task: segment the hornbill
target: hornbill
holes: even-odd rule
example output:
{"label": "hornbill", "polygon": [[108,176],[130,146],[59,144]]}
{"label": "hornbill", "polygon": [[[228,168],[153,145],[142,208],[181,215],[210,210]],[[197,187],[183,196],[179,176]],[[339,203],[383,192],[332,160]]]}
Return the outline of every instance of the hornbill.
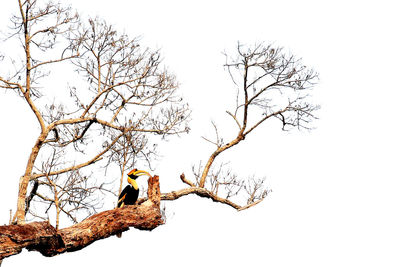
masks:
{"label": "hornbill", "polygon": [[117,207],[122,207],[125,205],[134,205],[138,198],[139,194],[139,190],[138,185],[136,181],[137,178],[142,175],[148,175],[150,178],[151,176],[148,172],[141,170],[139,170],[135,168],[136,169],[134,169],[128,173],[128,184],[123,190],[119,196],[118,201]]}
{"label": "hornbill", "polygon": [[[118,208],[122,207],[126,205],[134,205],[138,198],[139,194],[139,190],[138,185],[136,181],[137,178],[142,175],[148,175],[150,178],[151,176],[148,172],[141,170],[137,170],[136,168],[134,169],[128,173],[128,184],[123,190],[119,196],[117,206]],[[116,234],[119,239],[122,235],[122,232],[119,232]]]}

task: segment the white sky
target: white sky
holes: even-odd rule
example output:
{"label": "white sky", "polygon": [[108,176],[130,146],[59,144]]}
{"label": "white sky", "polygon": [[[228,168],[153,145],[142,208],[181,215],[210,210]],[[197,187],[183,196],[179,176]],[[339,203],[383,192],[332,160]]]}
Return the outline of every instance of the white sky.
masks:
{"label": "white sky", "polygon": [[[258,206],[239,213],[228,207],[195,197],[189,197],[167,204],[167,211],[170,215],[166,224],[148,233],[133,229],[124,233],[121,240],[114,237],[99,241],[80,251],[47,258],[35,252],[25,252],[4,260],[3,266],[22,266],[27,263],[36,266],[110,266],[136,260],[130,266],[308,266],[399,266],[400,230],[398,157],[400,149],[398,119],[400,43],[398,29],[400,22],[396,1],[278,1],[208,1],[121,1],[69,0],[73,7],[86,14],[100,16],[132,36],[143,35],[143,44],[161,49],[165,62],[176,75],[181,84],[182,93],[193,109],[192,132],[163,146],[164,159],[157,165],[156,173],[160,175],[165,189],[184,170],[189,178],[191,165],[207,158],[214,148],[202,140],[201,135],[212,134],[210,119],[222,124],[226,118],[225,110],[233,106],[224,95],[231,89],[228,77],[221,67],[225,60],[220,52],[233,48],[237,41],[251,44],[258,41],[270,42],[286,48],[320,73],[320,84],[315,88],[316,99],[322,106],[316,131],[282,133],[277,129],[263,127],[228,155],[234,170],[251,175],[266,176],[273,193]],[[11,95],[0,92],[0,111],[2,123],[0,134],[1,153],[0,224],[8,223],[10,209],[15,210],[18,180],[23,171],[38,128],[25,103]],[[3,30],[11,11],[16,8],[16,0],[2,1],[0,12],[0,25]]]}

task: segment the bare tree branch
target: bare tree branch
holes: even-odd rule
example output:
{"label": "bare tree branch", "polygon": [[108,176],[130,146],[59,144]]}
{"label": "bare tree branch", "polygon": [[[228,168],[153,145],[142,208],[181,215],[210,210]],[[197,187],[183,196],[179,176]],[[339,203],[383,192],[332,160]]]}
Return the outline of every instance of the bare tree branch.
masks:
{"label": "bare tree branch", "polygon": [[87,246],[96,241],[126,230],[130,227],[134,227],[141,230],[151,230],[163,224],[160,208],[160,202],[159,179],[157,175],[149,179],[148,193],[149,199],[140,205],[129,205],[124,207],[106,211],[96,214],[79,223],[69,227],[58,230],[50,225],[48,221],[37,222],[21,225],[16,225],[0,226],[0,260],[7,257],[20,253],[23,248],[38,251],[46,256],[54,256],[66,252],[79,250]]}
{"label": "bare tree branch", "polygon": [[[126,172],[141,162],[151,167],[158,154],[157,144],[169,136],[188,132],[189,107],[177,93],[178,84],[174,75],[163,65],[160,52],[141,46],[138,38],[131,38],[124,34],[120,34],[102,19],[82,19],[69,8],[57,3],[34,0],[18,1],[19,13],[11,18],[13,32],[5,41],[17,38],[21,41],[20,50],[23,60],[10,59],[11,68],[8,72],[0,75],[0,88],[16,92],[28,105],[38,122],[40,131],[32,147],[24,173],[20,178],[16,212],[10,223],[17,225],[0,226],[0,263],[3,258],[19,253],[24,248],[38,251],[47,256],[78,250],[95,241],[125,230],[132,226],[140,229],[151,230],[163,223],[160,207],[160,200],[170,201],[192,194],[232,207],[239,211],[255,206],[271,192],[265,184],[265,178],[252,177],[242,177],[231,170],[226,163],[215,164],[220,154],[242,142],[252,132],[270,119],[278,119],[282,125],[282,130],[297,129],[310,129],[318,106],[311,102],[311,90],[319,77],[313,70],[303,65],[300,60],[278,48],[262,44],[251,46],[238,45],[233,56],[226,55],[225,67],[232,81],[236,94],[235,108],[226,112],[236,124],[230,138],[224,138],[214,122],[215,139],[202,137],[216,147],[204,164],[200,163],[197,168],[193,167],[193,179],[189,179],[182,173],[180,179],[186,188],[160,194],[159,177],[155,175],[149,179],[147,197],[140,198],[135,205],[97,213],[103,207],[102,198],[105,194],[115,195],[114,185],[121,187]],[[57,83],[50,84],[58,66],[62,66],[66,85],[62,86],[63,78],[57,77]],[[59,230],[60,220],[64,217],[69,218],[75,225]],[[108,177],[107,171],[116,169],[120,171],[120,177],[115,178]],[[33,217],[48,221],[39,223],[25,223]],[[55,215],[55,228],[47,222]],[[54,102],[46,102],[53,97]]]}
{"label": "bare tree branch", "polygon": [[[270,191],[264,185],[265,178],[261,179],[251,178],[241,179],[229,170],[223,171],[225,165],[221,164],[218,168],[214,167],[216,158],[223,152],[242,142],[252,132],[262,124],[269,119],[278,118],[282,123],[283,131],[288,127],[310,129],[309,124],[316,118],[315,112],[319,107],[311,102],[309,92],[315,84],[318,77],[316,73],[302,64],[300,60],[291,55],[284,53],[282,48],[275,48],[269,45],[259,44],[247,47],[238,43],[236,56],[231,57],[226,54],[226,62],[225,66],[237,90],[236,108],[232,111],[227,111],[228,115],[233,118],[239,129],[235,137],[228,142],[224,142],[215,123],[213,125],[216,136],[215,141],[208,138],[203,138],[217,147],[207,160],[204,166],[200,164],[197,171],[193,168],[194,173],[197,183],[196,185],[181,177],[182,181],[191,187],[161,195],[164,200],[173,200],[192,193],[203,197],[210,198],[214,201],[229,205],[238,210],[242,210],[253,206],[261,202]],[[247,200],[245,205],[239,205],[229,199],[247,194]]]}
{"label": "bare tree branch", "polygon": [[[15,218],[17,223],[24,223],[25,215],[30,208],[27,200],[29,182],[48,177],[49,186],[62,191],[57,183],[55,188],[51,183],[64,179],[52,179],[58,176],[65,176],[65,180],[73,173],[89,166],[98,165],[103,158],[106,165],[114,165],[123,154],[117,154],[119,143],[129,135],[144,141],[140,144],[136,143],[131,144],[150,146],[141,149],[133,147],[148,160],[157,153],[147,140],[156,138],[149,135],[158,135],[162,136],[178,134],[189,131],[186,122],[190,113],[188,107],[177,94],[178,85],[175,78],[162,64],[160,52],[141,47],[138,38],[131,39],[126,35],[121,35],[110,25],[98,18],[84,21],[70,8],[53,2],[43,3],[39,1],[18,1],[19,14],[12,17],[13,31],[9,38],[20,38],[25,59],[16,69],[15,73],[0,75],[0,88],[17,91],[28,104],[38,120],[41,130],[29,156],[24,175],[20,178],[19,189]],[[50,67],[58,65],[75,68],[75,75],[72,81],[76,81],[76,85],[70,86],[69,95],[71,101],[55,102],[49,105],[40,100],[43,95],[60,98],[56,91],[41,85],[43,79],[51,76]],[[65,151],[71,160],[66,159],[59,163],[57,168],[47,172],[33,173],[33,169],[38,169],[54,152]],[[47,199],[55,199],[39,188],[45,185],[42,180],[38,185],[42,201],[34,207],[48,205]],[[86,151],[93,143],[95,154],[88,157]],[[57,92],[64,93],[59,82]],[[130,161],[125,167],[133,166]]]}

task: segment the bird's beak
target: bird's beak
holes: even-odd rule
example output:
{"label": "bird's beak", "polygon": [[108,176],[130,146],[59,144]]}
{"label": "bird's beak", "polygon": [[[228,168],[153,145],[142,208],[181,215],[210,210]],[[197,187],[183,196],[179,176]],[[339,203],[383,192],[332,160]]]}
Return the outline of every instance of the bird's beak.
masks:
{"label": "bird's beak", "polygon": [[130,173],[136,176],[147,175],[150,177],[152,176],[147,172],[142,170],[141,170],[137,170],[132,173]]}
{"label": "bird's beak", "polygon": [[132,185],[135,189],[136,190],[138,190],[138,185],[135,179],[132,178],[135,176],[149,175],[147,176],[151,177],[151,176],[148,172],[141,170],[134,169],[128,173],[128,183]]}

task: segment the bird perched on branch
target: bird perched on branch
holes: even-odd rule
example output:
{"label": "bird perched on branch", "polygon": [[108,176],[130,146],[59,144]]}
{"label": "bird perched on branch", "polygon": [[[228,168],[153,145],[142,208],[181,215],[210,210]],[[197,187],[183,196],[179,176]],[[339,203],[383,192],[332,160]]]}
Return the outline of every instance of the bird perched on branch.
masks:
{"label": "bird perched on branch", "polygon": [[122,207],[126,205],[134,205],[138,198],[139,194],[139,189],[136,180],[139,176],[145,175],[152,176],[147,172],[142,170],[134,169],[128,173],[128,184],[123,190],[119,196],[118,201],[117,207]]}
{"label": "bird perched on branch", "polygon": [[[117,206],[118,208],[123,207],[126,205],[134,205],[136,202],[138,198],[139,194],[139,188],[137,183],[136,180],[139,176],[146,175],[151,176],[148,172],[141,170],[139,170],[135,168],[136,169],[134,169],[128,173],[128,184],[119,195]],[[122,232],[119,232],[116,234],[119,239],[122,235]]]}

